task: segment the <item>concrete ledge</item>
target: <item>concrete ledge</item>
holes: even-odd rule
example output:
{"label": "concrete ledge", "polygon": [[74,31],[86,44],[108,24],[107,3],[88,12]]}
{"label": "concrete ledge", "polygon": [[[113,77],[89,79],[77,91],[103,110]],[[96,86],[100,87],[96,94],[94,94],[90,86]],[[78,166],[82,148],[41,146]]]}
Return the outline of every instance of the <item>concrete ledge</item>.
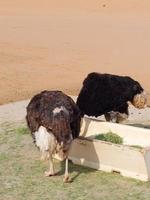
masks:
{"label": "concrete ledge", "polygon": [[82,119],[82,124],[81,129],[80,136],[88,137],[89,136],[106,133],[110,131],[117,134],[124,139],[124,144],[129,145],[139,145],[143,147],[145,147],[150,146],[150,129],[141,128],[132,126],[132,125],[119,124],[107,122],[99,121],[95,119],[92,119],[84,117],[83,121]]}
{"label": "concrete ledge", "polygon": [[[81,131],[81,137],[75,140],[74,141],[70,153],[69,157],[74,163],[93,168],[98,170],[102,170],[108,172],[115,172],[119,173],[124,176],[135,178],[144,181],[150,180],[150,130],[146,129],[133,127],[131,126],[116,124],[105,122],[101,122],[96,120],[92,120],[84,117],[82,124]],[[108,133],[106,132],[111,131],[123,137],[124,145],[119,145],[94,139],[94,135],[102,133]],[[140,149],[129,146],[130,145],[139,145],[143,148]]]}
{"label": "concrete ledge", "polygon": [[[0,105],[0,123],[2,123],[6,121],[9,121],[16,122],[25,120],[26,112],[26,107],[28,104],[30,100],[28,99],[29,100],[20,101],[3,105]],[[128,120],[124,123],[136,123],[137,125],[141,124],[145,124],[145,123],[150,125],[150,107],[145,108],[140,110],[135,108],[131,105],[129,107],[129,112],[130,114]],[[105,121],[104,116],[100,116],[102,117],[97,118],[97,120]],[[76,96],[70,96],[72,97],[75,102],[77,98]]]}

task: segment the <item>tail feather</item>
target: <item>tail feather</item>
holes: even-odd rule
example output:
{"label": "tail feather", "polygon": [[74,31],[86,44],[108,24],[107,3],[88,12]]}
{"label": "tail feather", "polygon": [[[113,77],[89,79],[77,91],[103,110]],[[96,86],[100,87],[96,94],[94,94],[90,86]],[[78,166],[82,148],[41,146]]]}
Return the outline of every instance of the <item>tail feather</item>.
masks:
{"label": "tail feather", "polygon": [[49,156],[50,156],[54,153],[56,146],[56,141],[55,136],[51,133],[49,133],[45,127],[41,126],[40,126],[38,130],[39,131],[37,131],[33,134],[35,134],[35,139],[37,147],[39,147],[40,150],[42,154],[41,157],[42,160],[45,160],[49,158]]}

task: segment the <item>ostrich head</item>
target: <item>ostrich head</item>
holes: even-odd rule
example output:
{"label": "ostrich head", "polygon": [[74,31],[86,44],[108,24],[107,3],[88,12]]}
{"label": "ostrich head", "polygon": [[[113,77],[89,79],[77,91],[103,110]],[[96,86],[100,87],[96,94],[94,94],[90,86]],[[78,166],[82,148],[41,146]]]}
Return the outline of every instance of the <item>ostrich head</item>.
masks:
{"label": "ostrich head", "polygon": [[143,90],[143,92],[134,96],[132,103],[136,108],[141,109],[145,107],[147,102],[147,97],[145,92]]}
{"label": "ostrich head", "polygon": [[109,112],[104,114],[106,121],[112,122],[115,123],[121,123],[127,119],[128,117],[129,116],[125,113],[123,113],[111,111]]}
{"label": "ostrich head", "polygon": [[137,81],[135,85],[134,84],[133,92],[134,90],[134,95],[131,102],[136,108],[141,109],[145,107],[147,102],[147,97],[146,93]]}
{"label": "ostrich head", "polygon": [[55,136],[57,141],[57,145],[56,152],[61,159],[62,160],[66,159],[68,156],[71,144],[73,139],[72,134],[71,128],[70,125],[69,113],[67,109],[64,107],[62,106],[59,108],[60,107],[56,107],[53,111],[53,125],[52,127],[54,136]]}

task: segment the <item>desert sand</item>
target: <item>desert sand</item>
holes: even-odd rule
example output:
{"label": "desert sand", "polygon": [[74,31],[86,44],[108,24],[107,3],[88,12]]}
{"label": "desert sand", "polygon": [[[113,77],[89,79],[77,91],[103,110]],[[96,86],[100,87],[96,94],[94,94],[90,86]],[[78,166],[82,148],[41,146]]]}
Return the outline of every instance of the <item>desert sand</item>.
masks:
{"label": "desert sand", "polygon": [[139,81],[148,93],[150,93],[150,19],[150,0],[128,0],[124,1],[116,0],[60,0],[45,0],[41,1],[35,0],[6,0],[0,2],[0,25],[1,29],[0,38],[0,104],[6,103],[29,98],[36,93],[42,90],[49,89],[55,89],[62,90],[68,94],[77,95],[82,85],[82,81],[89,72],[95,71],[103,73],[110,73],[122,75],[128,75]]}

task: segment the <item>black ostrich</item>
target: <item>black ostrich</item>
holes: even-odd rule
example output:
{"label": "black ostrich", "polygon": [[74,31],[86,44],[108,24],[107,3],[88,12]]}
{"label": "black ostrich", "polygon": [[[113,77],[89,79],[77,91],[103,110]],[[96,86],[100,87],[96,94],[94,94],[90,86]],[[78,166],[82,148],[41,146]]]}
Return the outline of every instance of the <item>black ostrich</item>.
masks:
{"label": "black ostrich", "polygon": [[81,120],[80,111],[78,107],[71,98],[60,91],[43,91],[33,97],[27,107],[27,114],[26,118],[29,129],[30,129],[35,143],[42,153],[41,159],[48,159],[50,163],[50,168],[48,172],[44,172],[46,176],[51,176],[55,174],[53,164],[53,160],[52,155],[56,153],[60,156],[62,160],[66,159],[65,172],[64,181],[67,182],[69,178],[68,171],[68,155],[71,144],[73,140],[79,136],[80,128],[80,122]]}
{"label": "black ostrich", "polygon": [[85,114],[89,116],[93,116],[97,117],[102,115],[104,114],[107,121],[117,122],[118,123],[122,121],[127,118],[129,114],[128,109],[128,102],[131,102],[135,107],[140,109],[145,107],[146,103],[146,95],[143,89],[139,83],[131,78],[127,76],[120,76],[109,74],[102,74],[94,72],[89,74],[88,75],[83,82],[83,86],[81,90],[77,99],[77,104],[82,112],[82,116]]}

